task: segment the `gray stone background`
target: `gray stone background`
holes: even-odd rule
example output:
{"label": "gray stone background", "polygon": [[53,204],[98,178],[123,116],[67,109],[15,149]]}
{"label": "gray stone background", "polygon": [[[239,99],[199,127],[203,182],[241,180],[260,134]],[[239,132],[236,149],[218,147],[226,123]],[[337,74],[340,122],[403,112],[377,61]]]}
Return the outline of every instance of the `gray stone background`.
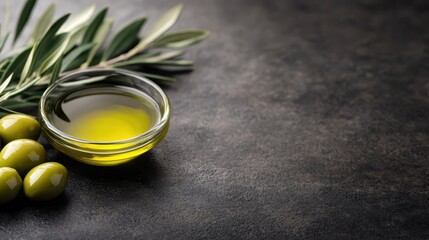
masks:
{"label": "gray stone background", "polygon": [[[184,0],[185,9],[175,29],[194,28],[209,29],[212,34],[209,40],[190,50],[187,56],[197,62],[194,73],[180,75],[177,83],[165,89],[171,100],[173,110],[169,134],[156,148],[132,163],[114,168],[91,167],[70,160],[48,146],[50,159],[61,162],[68,167],[71,177],[66,193],[56,200],[45,203],[33,203],[22,197],[10,205],[0,206],[0,239],[39,239],[429,239],[429,81],[429,31],[429,3],[425,1],[362,0],[358,1],[274,0]],[[166,0],[68,1],[58,1],[58,13],[75,12],[93,2],[100,8],[105,5],[111,6],[110,15],[116,19],[115,29],[136,17],[149,16],[149,25],[164,11],[179,2]],[[12,1],[13,18],[16,18],[23,1]],[[34,20],[51,1],[40,1]],[[4,12],[5,1],[0,2],[0,17]]]}

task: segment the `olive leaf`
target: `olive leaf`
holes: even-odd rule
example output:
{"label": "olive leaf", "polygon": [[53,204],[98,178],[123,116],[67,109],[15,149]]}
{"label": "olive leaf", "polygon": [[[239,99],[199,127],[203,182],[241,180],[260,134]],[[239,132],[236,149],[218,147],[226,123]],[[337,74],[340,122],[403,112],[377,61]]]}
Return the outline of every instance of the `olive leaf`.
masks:
{"label": "olive leaf", "polygon": [[14,42],[16,42],[26,24],[27,23],[36,2],[36,0],[27,0],[20,14],[20,15],[17,26],[16,26]]}
{"label": "olive leaf", "polygon": [[68,35],[67,33],[64,33],[56,35],[57,32],[64,23],[68,18],[70,14],[66,14],[55,22],[49,29],[45,34],[37,45],[36,51],[34,55],[34,60],[29,70],[30,74],[34,69],[38,69],[41,64],[55,51],[56,51],[59,46],[65,41]]}
{"label": "olive leaf", "polygon": [[12,60],[3,73],[1,79],[3,79],[7,76],[14,72],[21,72],[26,62],[27,58],[30,53],[31,49],[27,49],[23,51],[18,55],[12,59]]}
{"label": "olive leaf", "polygon": [[[69,70],[72,65],[73,65],[74,61],[84,54],[88,52],[94,45],[93,43],[88,43],[77,47],[69,52],[64,58],[62,62],[61,71]],[[84,61],[87,59],[86,58],[82,60]],[[79,65],[83,63],[82,61]]]}
{"label": "olive leaf", "polygon": [[183,4],[179,4],[168,11],[163,15],[162,15],[158,21],[149,31],[146,35],[137,45],[137,46],[130,51],[131,54],[134,55],[143,50],[152,42],[155,40],[172,27],[177,20],[183,8]]}
{"label": "olive leaf", "polygon": [[95,11],[95,5],[93,5],[78,13],[71,16],[58,31],[59,33],[70,32],[81,27],[87,23],[91,18],[93,14]]}
{"label": "olive leaf", "polygon": [[150,56],[144,55],[135,57],[130,60],[126,61],[124,61],[113,64],[114,67],[118,67],[122,66],[140,64],[149,64],[161,62],[181,55],[182,53],[183,55],[183,51],[179,50],[177,51],[173,51],[162,53],[156,54],[158,55]]}
{"label": "olive leaf", "polygon": [[[0,110],[4,112],[0,112],[0,116],[3,117],[7,115],[8,114],[19,114],[19,112],[11,110],[11,109],[4,107],[0,106]],[[2,103],[1,101],[0,104]]]}
{"label": "olive leaf", "polygon": [[100,26],[101,26],[108,11],[108,8],[105,8],[99,12],[90,23],[87,28],[82,39],[82,44],[86,44],[91,42],[93,41]]}
{"label": "olive leaf", "polygon": [[40,100],[41,96],[39,95],[34,95],[36,96],[32,96],[24,98],[23,97],[23,101],[31,102],[34,101],[38,102]]}
{"label": "olive leaf", "polygon": [[63,58],[62,54],[60,57],[53,67],[53,68],[49,84],[50,84],[54,83],[57,78],[58,78],[61,68]]}
{"label": "olive leaf", "polygon": [[81,38],[81,37],[85,31],[86,30],[86,26],[81,26],[81,27],[74,30],[70,32],[69,33],[69,38],[67,46],[65,51],[67,52],[75,46]]}
{"label": "olive leaf", "polygon": [[2,102],[2,107],[10,109],[11,108],[15,109],[19,109],[33,107],[39,106],[37,102],[31,102],[23,100],[12,99],[8,99],[8,100]]}
{"label": "olive leaf", "polygon": [[93,5],[86,9],[76,14],[71,16],[61,27],[58,31],[58,33],[69,33],[69,37],[67,41],[68,42],[66,46],[65,47],[64,51],[67,51],[71,49],[80,38],[82,34],[86,31],[87,23],[92,16],[95,11],[95,6]]}
{"label": "olive leaf", "polygon": [[39,69],[39,72],[42,73],[44,72],[57,62],[62,56],[64,53],[70,40],[70,36],[67,36],[67,35],[61,40],[61,44],[58,47],[53,53],[52,55],[48,56],[46,60],[42,63]]}
{"label": "olive leaf", "polygon": [[109,33],[112,26],[113,21],[109,19],[105,21],[104,21],[100,27],[95,35],[93,40],[94,44],[93,48],[92,48],[86,61],[84,64],[81,65],[84,67],[88,67],[91,63],[96,53],[103,43],[105,39]]}
{"label": "olive leaf", "polygon": [[31,75],[34,71],[38,71],[40,73],[46,70],[50,66],[52,65],[54,60],[59,58],[59,57],[65,49],[68,39],[68,33],[63,33],[55,36],[51,39],[49,39],[49,36],[42,38],[39,44],[33,45],[35,46],[35,50],[34,54],[30,54],[30,56],[27,61],[27,63],[30,62],[28,69],[25,73],[26,75],[23,77],[21,77],[21,81],[24,81],[27,76]]}
{"label": "olive leaf", "polygon": [[25,64],[23,69],[21,73],[20,82],[23,82],[28,75],[32,66],[34,59],[34,55],[38,45],[34,45],[30,52],[30,53]]}
{"label": "olive leaf", "polygon": [[70,14],[66,14],[64,15],[52,24],[48,31],[44,34],[44,36],[41,41],[43,41],[43,39],[48,39],[53,37],[59,30],[67,20],[69,18]]}
{"label": "olive leaf", "polygon": [[207,31],[193,30],[183,30],[185,31],[180,31],[163,35],[163,36],[153,42],[152,46],[155,47],[163,47],[180,48],[184,48],[195,44],[205,39],[209,36],[209,32]]}
{"label": "olive leaf", "polygon": [[0,38],[0,53],[1,53],[4,47],[9,35],[9,33],[7,33],[7,34],[1,37]]}
{"label": "olive leaf", "polygon": [[175,50],[177,51],[172,51],[160,53],[152,56],[144,55],[142,57],[145,61],[145,62],[149,63],[158,62],[166,60],[177,57],[183,54],[185,52],[182,50]]}
{"label": "olive leaf", "polygon": [[51,3],[49,6],[41,16],[38,20],[34,29],[31,40],[34,42],[36,42],[40,40],[48,29],[51,23],[54,16],[55,10],[55,4]]}
{"label": "olive leaf", "polygon": [[13,72],[0,86],[0,94],[4,91],[11,81],[13,76]]}
{"label": "olive leaf", "polygon": [[126,26],[116,34],[110,44],[105,51],[103,55],[102,60],[103,61],[112,57],[128,49],[138,42],[138,34],[141,28],[146,20],[146,18],[142,18],[132,22]]}
{"label": "olive leaf", "polygon": [[38,77],[34,79],[26,84],[11,91],[7,92],[3,95],[0,98],[0,102],[4,101],[9,98],[16,95],[21,93],[22,92],[26,90],[42,79],[41,77]]}
{"label": "olive leaf", "polygon": [[191,66],[195,63],[193,61],[185,60],[164,60],[166,61],[152,62],[146,62],[145,64],[159,65],[172,66],[181,66],[188,67],[186,66]]}
{"label": "olive leaf", "polygon": [[[0,61],[0,69],[2,69],[6,67],[7,67],[10,62],[10,58],[6,59],[2,59],[4,60]],[[0,70],[0,72],[4,72],[6,70]]]}
{"label": "olive leaf", "polygon": [[88,79],[77,80],[73,82],[70,82],[62,83],[59,85],[66,87],[74,86],[78,86],[80,85],[92,83],[96,82],[101,81],[107,78],[109,76],[95,76],[97,77],[86,78]]}

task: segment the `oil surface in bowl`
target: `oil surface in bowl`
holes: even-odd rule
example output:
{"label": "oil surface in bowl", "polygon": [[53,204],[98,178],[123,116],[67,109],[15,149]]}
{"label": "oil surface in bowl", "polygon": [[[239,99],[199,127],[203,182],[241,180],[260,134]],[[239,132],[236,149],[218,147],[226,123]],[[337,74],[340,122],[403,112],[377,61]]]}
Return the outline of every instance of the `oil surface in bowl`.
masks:
{"label": "oil surface in bowl", "polygon": [[130,139],[146,132],[159,122],[160,118],[160,112],[155,102],[148,96],[131,88],[123,87],[107,86],[109,87],[99,87],[80,90],[67,95],[61,102],[60,108],[52,112],[51,121],[58,129],[71,136],[84,140],[100,142],[109,142]]}

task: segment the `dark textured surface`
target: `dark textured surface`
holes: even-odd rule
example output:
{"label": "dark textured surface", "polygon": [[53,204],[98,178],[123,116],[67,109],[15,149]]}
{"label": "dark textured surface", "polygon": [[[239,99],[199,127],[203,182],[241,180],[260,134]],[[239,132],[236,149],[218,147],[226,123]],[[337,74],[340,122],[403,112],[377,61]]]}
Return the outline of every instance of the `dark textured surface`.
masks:
{"label": "dark textured surface", "polygon": [[[63,163],[70,169],[71,179],[65,195],[51,202],[37,204],[21,198],[12,204],[0,208],[0,238],[85,239],[194,239],[429,239],[429,233],[429,48],[429,4],[424,1],[300,1],[221,0],[217,1],[186,0],[184,12],[177,27],[205,28],[212,32],[212,37],[187,55],[198,62],[193,74],[182,75],[178,83],[166,89],[173,107],[171,129],[165,140],[152,151],[131,164],[115,168],[89,167],[72,161],[50,149],[50,157]],[[109,4],[117,21],[124,23],[132,16],[148,15],[152,19],[176,3],[171,1],[100,1],[97,6]],[[61,1],[60,11],[76,10],[88,4],[82,1]]]}

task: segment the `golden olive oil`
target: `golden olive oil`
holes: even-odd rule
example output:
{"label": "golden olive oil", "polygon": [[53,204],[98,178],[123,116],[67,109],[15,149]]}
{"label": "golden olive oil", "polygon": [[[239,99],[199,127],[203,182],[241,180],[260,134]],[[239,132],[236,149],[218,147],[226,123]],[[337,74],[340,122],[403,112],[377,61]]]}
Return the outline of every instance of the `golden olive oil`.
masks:
{"label": "golden olive oil", "polygon": [[113,166],[125,163],[132,160],[156,146],[167,134],[169,127],[171,110],[168,98],[162,90],[152,82],[131,72],[116,69],[110,70],[102,70],[81,71],[59,80],[48,88],[42,96],[39,106],[39,117],[42,133],[52,146],[69,157],[88,164],[100,166]]}
{"label": "golden olive oil", "polygon": [[155,102],[149,97],[143,93],[134,91],[132,88],[110,86],[85,89],[74,92],[64,98],[60,104],[60,109],[52,112],[51,121],[61,131],[71,136],[76,138],[93,142],[113,142],[131,139],[144,133],[149,130],[160,121],[160,111]]}

